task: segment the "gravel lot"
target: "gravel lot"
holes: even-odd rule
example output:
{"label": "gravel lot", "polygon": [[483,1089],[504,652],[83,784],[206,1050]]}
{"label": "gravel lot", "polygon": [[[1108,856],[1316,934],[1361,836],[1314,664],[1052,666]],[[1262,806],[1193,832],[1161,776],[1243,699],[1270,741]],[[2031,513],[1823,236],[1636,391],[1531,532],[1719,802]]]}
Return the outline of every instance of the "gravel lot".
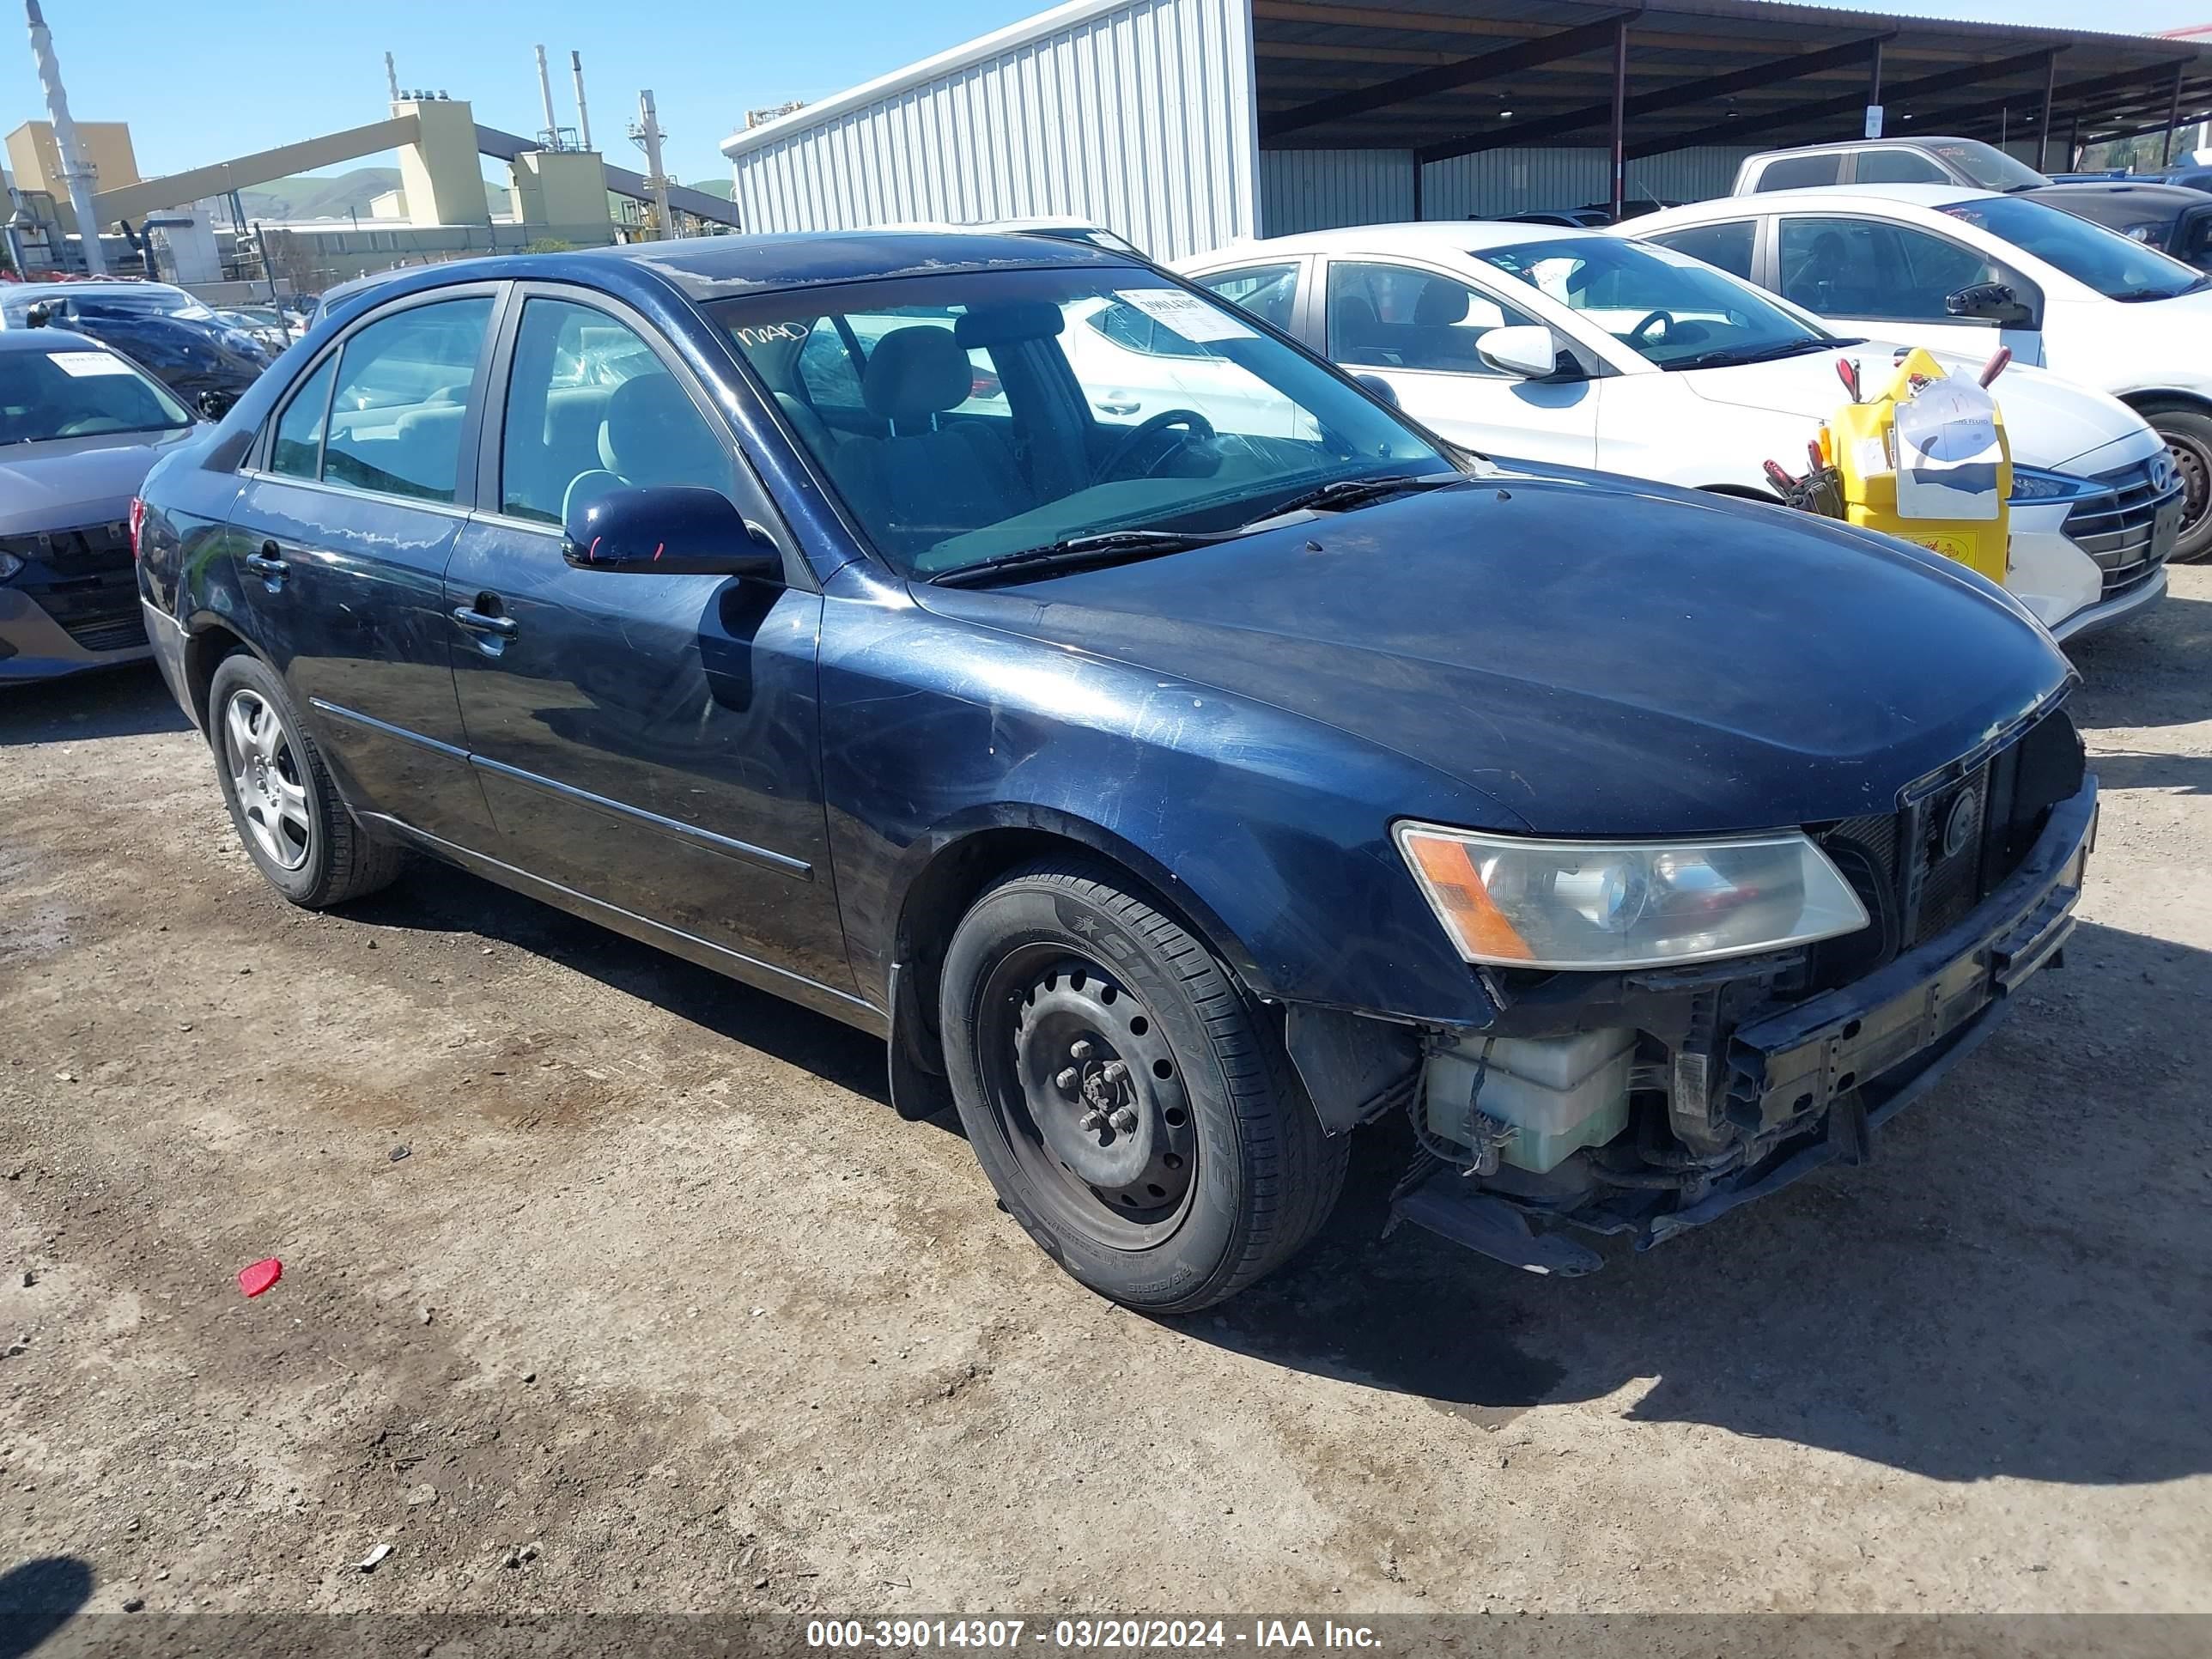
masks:
{"label": "gravel lot", "polygon": [[[294,912],[264,886],[230,836],[208,758],[149,671],[0,696],[0,1569],[49,1556],[89,1565],[92,1609],[179,1609],[1478,1610],[2212,1610],[2212,1176],[2201,1059],[2212,964],[2212,571],[2187,569],[2151,618],[2081,647],[2078,711],[2107,795],[2077,942],[1990,1046],[1883,1138],[1873,1167],[1833,1174],[1575,1284],[1522,1276],[1417,1234],[1376,1237],[1402,1143],[1370,1136],[1339,1217],[1313,1250],[1217,1316],[1152,1323],[1097,1300],[1057,1273],[1000,1212],[958,1134],[888,1109],[880,1047],[842,1028],[453,872],[429,866],[343,916]],[[232,1275],[275,1255],[283,1281],[249,1303]]]}

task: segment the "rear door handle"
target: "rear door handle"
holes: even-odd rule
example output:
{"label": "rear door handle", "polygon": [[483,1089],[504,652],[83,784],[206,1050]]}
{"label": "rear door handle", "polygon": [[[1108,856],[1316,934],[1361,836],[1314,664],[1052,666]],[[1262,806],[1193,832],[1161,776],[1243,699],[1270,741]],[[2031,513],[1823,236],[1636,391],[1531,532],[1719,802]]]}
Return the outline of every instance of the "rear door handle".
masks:
{"label": "rear door handle", "polygon": [[1125,395],[1109,394],[1095,401],[1094,406],[1099,412],[1111,416],[1125,416],[1136,413],[1141,406],[1140,399]]}
{"label": "rear door handle", "polygon": [[498,635],[510,638],[517,633],[517,623],[510,617],[492,614],[468,606],[456,606],[452,612],[453,617],[460,626],[471,631]]}
{"label": "rear door handle", "polygon": [[246,556],[243,562],[248,569],[272,581],[280,579],[289,573],[289,563],[282,557],[279,545],[273,541],[264,541],[258,551]]}

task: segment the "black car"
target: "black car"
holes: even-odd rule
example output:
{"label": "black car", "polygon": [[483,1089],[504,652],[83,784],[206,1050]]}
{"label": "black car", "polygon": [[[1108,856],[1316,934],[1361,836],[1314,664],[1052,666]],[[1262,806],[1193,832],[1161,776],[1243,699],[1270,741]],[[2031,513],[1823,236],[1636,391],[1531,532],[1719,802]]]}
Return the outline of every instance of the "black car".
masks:
{"label": "black car", "polygon": [[[319,325],[210,434],[158,465],[145,486],[138,580],[159,664],[211,747],[234,824],[267,880],[300,905],[337,906],[392,880],[406,848],[428,853],[880,1036],[902,1115],[954,1109],[1004,1206],[1070,1273],[1140,1309],[1202,1308],[1285,1261],[1329,1213],[1356,1127],[1402,1114],[1419,1149],[1397,1196],[1400,1213],[1524,1268],[1574,1274],[1599,1262],[1574,1229],[1656,1242],[1842,1158],[1972,1048],[2069,937],[2097,798],[2064,704],[2075,677],[2046,635],[1995,586],[1904,543],[1755,503],[1455,453],[1267,325],[1121,252],[1030,235],[884,233],[703,240],[461,263],[398,275]],[[1110,395],[1130,319],[1141,319],[1183,402],[1140,419]]]}
{"label": "black car", "polygon": [[211,309],[182,289],[154,282],[114,281],[13,285],[0,293],[0,327],[18,328],[43,323],[88,335],[125,353],[191,404],[213,410],[234,398],[253,383],[275,354],[246,331],[223,323]]}

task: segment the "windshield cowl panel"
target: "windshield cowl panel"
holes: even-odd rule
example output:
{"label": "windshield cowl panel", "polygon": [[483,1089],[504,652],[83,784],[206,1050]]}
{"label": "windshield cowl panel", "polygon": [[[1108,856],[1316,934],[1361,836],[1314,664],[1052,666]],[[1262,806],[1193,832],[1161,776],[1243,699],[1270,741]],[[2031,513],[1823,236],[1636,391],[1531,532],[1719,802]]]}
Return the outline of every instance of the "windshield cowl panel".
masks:
{"label": "windshield cowl panel", "polygon": [[[710,307],[796,439],[878,554],[903,575],[929,580],[1022,556],[1060,562],[1158,556],[1242,528],[1277,505],[1329,484],[1384,475],[1460,474],[1453,460],[1391,410],[1340,374],[1267,332],[1242,311],[1146,268],[1083,264],[821,285],[724,301]],[[1155,532],[1146,547],[1131,535],[1109,546],[1092,540],[1118,532]]]}

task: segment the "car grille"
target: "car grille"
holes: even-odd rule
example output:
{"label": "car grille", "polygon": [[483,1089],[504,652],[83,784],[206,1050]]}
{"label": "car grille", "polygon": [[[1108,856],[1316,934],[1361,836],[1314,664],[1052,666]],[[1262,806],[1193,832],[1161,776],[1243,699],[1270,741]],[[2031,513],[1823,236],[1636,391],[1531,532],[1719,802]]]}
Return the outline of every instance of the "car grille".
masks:
{"label": "car grille", "polygon": [[2102,595],[2109,599],[2148,579],[2158,567],[2155,527],[2160,511],[2180,499],[2184,489],[2165,456],[2099,475],[2093,480],[2112,492],[2082,502],[2069,512],[2063,525],[2063,533],[2094,559],[2102,571]]}
{"label": "car grille", "polygon": [[25,561],[27,568],[13,585],[53,618],[81,648],[98,653],[143,646],[145,641],[126,523],[117,521],[0,538],[0,547]]}
{"label": "car grille", "polygon": [[1941,777],[1897,812],[1845,819],[1819,833],[1822,846],[1856,890],[1871,919],[1869,928],[1816,947],[1812,975],[1817,988],[1844,983],[1958,925],[2017,867],[2040,832],[2051,806],[2080,789],[2084,768],[2081,744],[2063,711],[2048,715],[2014,743],[1956,776]]}

